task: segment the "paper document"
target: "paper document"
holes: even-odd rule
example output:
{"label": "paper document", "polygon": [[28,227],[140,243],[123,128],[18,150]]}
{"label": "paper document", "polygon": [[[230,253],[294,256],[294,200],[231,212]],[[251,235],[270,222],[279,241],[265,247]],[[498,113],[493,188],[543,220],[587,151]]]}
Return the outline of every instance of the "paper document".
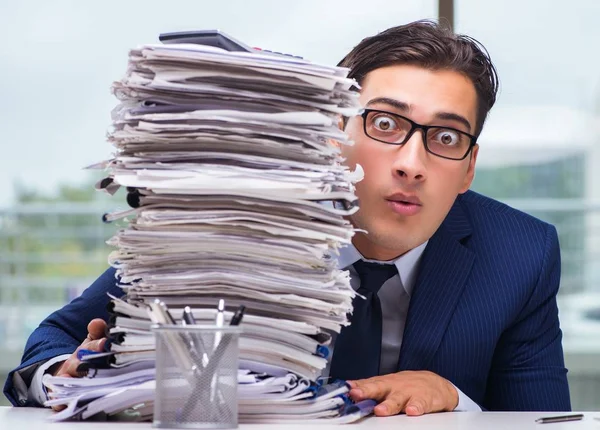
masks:
{"label": "paper document", "polygon": [[[348,386],[342,381],[323,381],[320,377],[328,362],[332,335],[348,324],[354,296],[348,273],[337,269],[334,257],[342,246],[349,244],[355,231],[347,218],[358,210],[354,184],[363,178],[362,168],[350,172],[340,154],[340,146],[353,144],[338,126],[340,118],[359,114],[357,83],[347,77],[348,70],[279,55],[245,52],[230,52],[214,47],[190,44],[150,44],[131,49],[125,75],[111,87],[119,103],[111,112],[112,126],[107,138],[115,150],[112,158],[91,167],[105,169],[107,176],[95,186],[113,195],[120,186],[126,189],[128,208],[104,215],[105,222],[119,222],[119,230],[106,242],[114,248],[107,260],[117,271],[116,283],[127,293],[123,298],[111,297],[108,354],[84,357],[88,376],[80,379],[44,376],[44,384],[51,389],[48,405],[68,405],[52,419],[86,419],[103,415],[115,419],[126,416],[144,420],[151,418],[157,388],[168,396],[170,390],[191,390],[192,376],[213,366],[209,355],[226,344],[219,335],[209,349],[188,335],[166,337],[183,377],[168,386],[155,387],[156,343],[150,324],[188,324],[192,317],[196,324],[230,324],[239,305],[246,306],[239,340],[238,409],[241,422],[351,422],[371,412],[373,405],[355,405],[348,399]],[[217,303],[224,303],[224,311],[217,311]],[[171,311],[161,314],[160,305]]]}

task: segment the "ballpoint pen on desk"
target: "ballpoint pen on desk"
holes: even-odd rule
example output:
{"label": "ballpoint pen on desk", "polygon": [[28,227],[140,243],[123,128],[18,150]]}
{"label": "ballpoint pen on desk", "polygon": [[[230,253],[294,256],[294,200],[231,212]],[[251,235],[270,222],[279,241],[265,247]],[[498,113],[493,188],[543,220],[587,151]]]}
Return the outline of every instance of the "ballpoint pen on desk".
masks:
{"label": "ballpoint pen on desk", "polygon": [[555,416],[547,417],[543,417],[535,420],[536,423],[542,423],[540,424],[551,423],[566,422],[571,421],[575,421],[582,420],[584,416],[583,414],[572,414],[574,415]]}

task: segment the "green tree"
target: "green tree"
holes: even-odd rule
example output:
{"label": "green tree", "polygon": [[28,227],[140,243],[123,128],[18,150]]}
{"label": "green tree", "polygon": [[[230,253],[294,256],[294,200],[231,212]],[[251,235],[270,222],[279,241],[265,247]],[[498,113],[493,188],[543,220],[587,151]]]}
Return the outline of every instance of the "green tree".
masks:
{"label": "green tree", "polygon": [[101,219],[103,213],[123,202],[119,196],[109,196],[93,189],[98,177],[90,175],[88,179],[79,185],[61,184],[54,193],[45,193],[15,183],[16,205],[4,213],[1,221],[2,231],[0,238],[0,280],[1,290],[0,301],[54,302],[63,303],[74,294],[71,289],[78,290],[107,268],[107,256],[112,249],[104,243],[115,232],[115,225],[103,223]]}

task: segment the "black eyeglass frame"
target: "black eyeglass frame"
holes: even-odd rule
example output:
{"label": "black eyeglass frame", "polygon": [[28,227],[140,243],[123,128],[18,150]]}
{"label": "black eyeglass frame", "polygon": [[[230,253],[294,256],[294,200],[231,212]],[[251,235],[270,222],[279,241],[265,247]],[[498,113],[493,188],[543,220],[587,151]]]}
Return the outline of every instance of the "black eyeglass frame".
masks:
{"label": "black eyeglass frame", "polygon": [[[375,109],[367,109],[369,108],[360,110],[358,115],[362,117],[363,121],[363,130],[366,136],[374,140],[391,145],[403,145],[410,139],[416,130],[423,130],[423,136],[422,140],[426,151],[441,158],[458,161],[464,160],[469,154],[477,142],[477,137],[463,131],[451,127],[435,125],[423,125],[415,122],[410,119],[396,113]],[[396,117],[408,122],[411,126],[411,128],[402,142],[390,142],[373,137],[367,132],[367,115],[372,112],[386,114]],[[428,130],[433,128],[434,129],[446,129],[454,131],[467,136],[470,138],[470,144],[464,155],[460,158],[454,158],[440,155],[430,150],[427,141],[427,136]]]}

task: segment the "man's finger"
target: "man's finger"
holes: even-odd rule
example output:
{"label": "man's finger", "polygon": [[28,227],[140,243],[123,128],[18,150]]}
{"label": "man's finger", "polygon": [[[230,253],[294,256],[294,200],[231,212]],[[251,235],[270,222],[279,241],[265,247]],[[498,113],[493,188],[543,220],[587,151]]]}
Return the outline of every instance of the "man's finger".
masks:
{"label": "man's finger", "polygon": [[[66,408],[68,406],[66,405],[55,405],[51,406],[51,408],[53,411],[58,412]],[[56,376],[66,377],[70,377],[70,375],[66,374],[62,374],[58,373]],[[52,390],[48,389],[48,393],[49,392]]]}
{"label": "man's finger", "polygon": [[76,350],[69,359],[67,359],[59,369],[56,374],[58,376],[67,376],[78,377],[80,376],[77,371],[77,368],[81,362],[77,357],[77,353],[82,349],[86,349],[94,351],[102,351],[107,338],[103,338],[98,340],[85,342],[79,347]]}
{"label": "man's finger", "polygon": [[80,348],[81,348],[94,351],[103,351],[104,345],[106,342],[107,338],[104,337],[97,340],[90,341],[86,342],[83,343]]}
{"label": "man's finger", "polygon": [[75,354],[70,357],[70,358],[66,360],[56,373],[56,376],[63,376],[78,377],[77,368],[80,363]]}
{"label": "man's finger", "polygon": [[397,395],[395,396],[391,396],[386,399],[374,408],[374,412],[376,416],[389,416],[399,414],[403,409],[407,399],[403,398]]}
{"label": "man's finger", "polygon": [[102,318],[97,318],[90,321],[87,327],[88,333],[87,338],[91,340],[96,340],[105,337],[105,333],[107,326],[106,322]]}
{"label": "man's finger", "polygon": [[419,398],[411,397],[406,404],[405,411],[406,415],[413,416],[418,416],[422,415],[426,413],[433,412],[427,405],[428,404],[424,400]]}
{"label": "man's finger", "polygon": [[382,400],[386,398],[390,392],[391,388],[391,384],[387,383],[385,378],[380,378],[376,377],[363,380],[352,381],[355,383],[355,387],[350,390],[349,394],[352,399],[356,401],[367,399]]}

